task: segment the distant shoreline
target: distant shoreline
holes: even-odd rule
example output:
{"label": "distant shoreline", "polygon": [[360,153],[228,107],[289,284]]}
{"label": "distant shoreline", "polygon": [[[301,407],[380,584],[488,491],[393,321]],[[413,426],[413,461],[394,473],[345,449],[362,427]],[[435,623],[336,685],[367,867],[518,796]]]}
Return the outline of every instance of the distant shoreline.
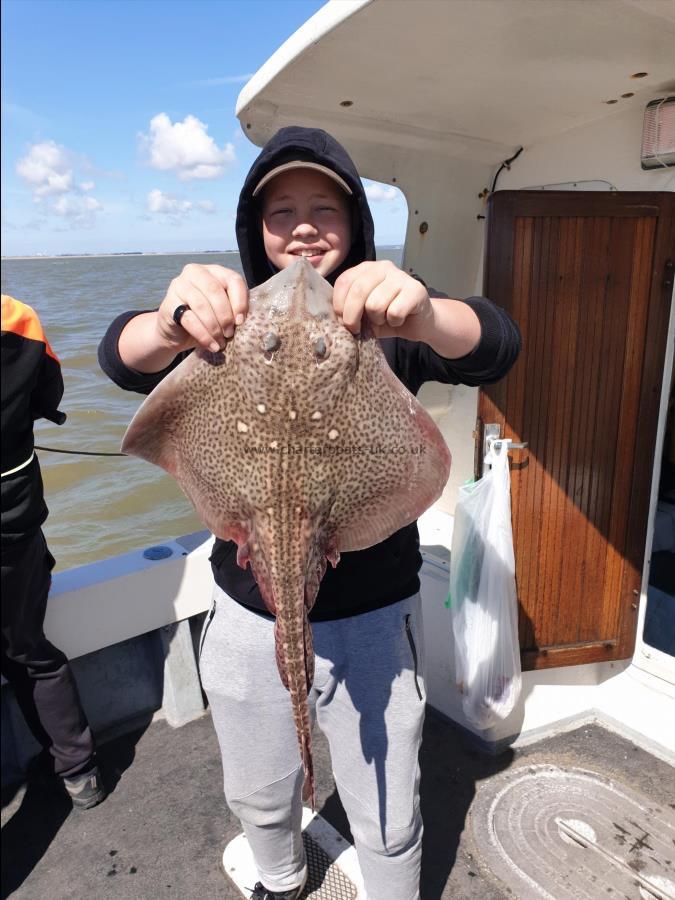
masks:
{"label": "distant shoreline", "polygon": [[119,257],[160,256],[191,255],[218,254],[234,253],[238,255],[238,250],[225,249],[227,250],[202,250],[180,251],[136,251],[100,253],[94,253],[43,255],[1,256],[0,260],[4,261],[9,260],[36,260],[73,259]]}
{"label": "distant shoreline", "polygon": [[[123,257],[164,256],[222,254],[239,254],[237,249],[225,249],[223,250],[202,250],[180,251],[136,251],[101,253],[88,253],[76,254],[5,256],[0,257],[1,261],[20,260],[54,260],[94,258]],[[403,250],[402,245],[395,245],[381,244],[376,249],[389,249]]]}

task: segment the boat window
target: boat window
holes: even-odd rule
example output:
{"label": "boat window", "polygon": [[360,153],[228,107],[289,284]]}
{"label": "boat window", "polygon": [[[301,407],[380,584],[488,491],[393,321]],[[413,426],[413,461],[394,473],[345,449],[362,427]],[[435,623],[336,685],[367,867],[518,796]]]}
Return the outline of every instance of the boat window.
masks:
{"label": "boat window", "polygon": [[644,623],[643,640],[648,646],[675,657],[675,375],[671,383],[657,507],[654,525],[647,604]]}
{"label": "boat window", "polygon": [[363,182],[375,225],[375,239],[378,259],[390,259],[398,265],[401,265],[409,212],[404,194],[396,185],[364,179]]}

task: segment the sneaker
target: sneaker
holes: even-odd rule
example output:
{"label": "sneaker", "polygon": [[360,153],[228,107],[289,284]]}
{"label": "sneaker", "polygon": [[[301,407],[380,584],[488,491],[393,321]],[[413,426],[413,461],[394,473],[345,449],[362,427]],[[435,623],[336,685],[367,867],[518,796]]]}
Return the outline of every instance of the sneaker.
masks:
{"label": "sneaker", "polygon": [[95,767],[88,772],[77,776],[63,778],[65,788],[72,801],[74,807],[82,809],[89,809],[101,803],[106,798],[106,791],[102,781],[99,768]]}
{"label": "sneaker", "polygon": [[300,886],[285,892],[274,892],[267,890],[261,882],[255,884],[250,900],[298,900],[303,894],[307,881],[307,874],[304,880]]}

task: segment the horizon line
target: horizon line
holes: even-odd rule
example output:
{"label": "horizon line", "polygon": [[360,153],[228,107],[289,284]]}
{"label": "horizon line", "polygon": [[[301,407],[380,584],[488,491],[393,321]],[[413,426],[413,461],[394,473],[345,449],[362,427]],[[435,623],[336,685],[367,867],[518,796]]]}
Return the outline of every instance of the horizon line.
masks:
{"label": "horizon line", "polygon": [[[1,255],[0,259],[7,260],[46,259],[76,258],[120,256],[133,256],[180,255],[230,253],[239,255],[239,249],[212,249],[210,250],[181,250],[149,251],[104,251],[51,254],[25,254]],[[402,244],[383,244],[376,245],[376,249],[404,249]]]}

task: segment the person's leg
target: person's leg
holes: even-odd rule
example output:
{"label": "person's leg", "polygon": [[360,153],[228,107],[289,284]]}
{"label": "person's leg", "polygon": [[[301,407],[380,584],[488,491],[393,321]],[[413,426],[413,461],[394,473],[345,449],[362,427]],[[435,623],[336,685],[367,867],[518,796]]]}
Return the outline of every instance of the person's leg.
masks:
{"label": "person's leg", "polygon": [[35,737],[53,756],[55,773],[63,778],[80,775],[95,765],[93,740],[70,667],[64,654],[48,641],[44,634],[43,626],[54,560],[46,545],[43,534],[39,532],[19,547],[2,551],[2,672],[13,687],[17,701]]}
{"label": "person's leg", "polygon": [[420,597],[416,596],[374,612],[314,626],[314,644],[317,657],[317,721],[329,741],[336,784],[350,824],[369,900],[416,900],[419,896],[422,826],[419,804],[419,756],[425,705]]}
{"label": "person's leg", "polygon": [[307,871],[301,835],[303,769],[301,764],[289,695],[281,682],[275,659],[274,622],[242,607],[216,587],[214,591],[215,614],[205,623],[200,652],[200,672],[221,750],[226,801],[233,812],[240,819],[253,853],[261,881],[269,891],[285,892],[304,883]]}

